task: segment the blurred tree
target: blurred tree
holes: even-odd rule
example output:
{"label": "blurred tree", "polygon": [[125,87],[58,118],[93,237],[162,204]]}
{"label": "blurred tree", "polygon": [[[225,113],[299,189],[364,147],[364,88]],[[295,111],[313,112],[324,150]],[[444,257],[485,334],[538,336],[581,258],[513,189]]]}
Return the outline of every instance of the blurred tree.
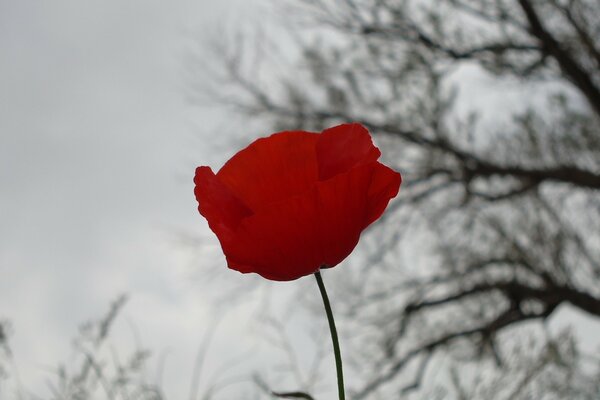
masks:
{"label": "blurred tree", "polygon": [[[6,342],[6,336],[0,334],[0,373],[0,377],[8,380],[6,387],[0,386],[0,398],[26,400],[30,399],[75,400],[104,399],[110,400],[123,399],[158,400],[164,398],[161,387],[148,381],[145,372],[150,354],[147,350],[137,348],[127,352],[124,356],[118,354],[109,341],[112,328],[116,318],[127,301],[127,297],[123,295],[117,298],[111,305],[107,313],[100,320],[87,322],[80,327],[79,335],[72,341],[76,356],[66,364],[62,364],[53,370],[54,374],[48,382],[49,392],[48,397],[36,394],[21,381],[16,365],[13,361],[11,352]],[[3,360],[6,359],[6,366],[2,369]]]}
{"label": "blurred tree", "polygon": [[77,360],[66,365],[60,365],[56,370],[56,380],[49,386],[52,393],[52,399],[69,399],[76,400],[99,399],[127,399],[132,398],[148,400],[159,400],[164,398],[161,387],[148,381],[144,373],[150,352],[140,348],[136,348],[130,351],[122,360],[113,347],[108,353],[110,333],[114,323],[128,298],[124,295],[117,298],[111,305],[108,311],[101,319],[83,324],[78,335],[72,343],[77,354]]}
{"label": "blurred tree", "polygon": [[[109,309],[101,318],[88,321],[80,326],[78,333],[72,342],[73,353],[67,360],[50,369],[44,368],[45,372],[50,374],[46,383],[48,388],[30,388],[26,381],[29,375],[22,381],[12,352],[8,345],[8,338],[13,333],[8,321],[0,320],[0,399],[19,400],[134,400],[161,400],[173,398],[166,394],[162,384],[166,352],[154,362],[151,352],[139,344],[138,330],[134,329],[135,345],[131,348],[119,346],[114,326],[128,300],[128,295],[121,295],[111,302]],[[205,378],[201,367],[218,324],[213,322],[208,328],[196,357],[194,368],[190,372],[177,366],[178,373],[186,375],[191,372],[190,388],[187,398],[191,400],[210,400],[227,399],[234,390],[236,400],[257,400],[265,396],[289,396],[297,393],[267,391],[260,384],[259,376],[252,380],[247,373],[243,376],[231,376],[230,368],[244,359],[238,355],[217,367],[212,366],[209,376]]]}
{"label": "blurred tree", "polygon": [[[247,36],[214,47],[218,58],[210,91],[203,87],[203,94],[268,123],[273,130],[298,129],[318,130],[345,121],[361,121],[376,135],[387,160],[404,174],[402,191],[378,229],[370,233],[374,247],[368,262],[356,274],[346,270],[342,289],[349,293],[337,300],[347,319],[338,325],[352,336],[352,348],[345,352],[347,360],[357,367],[356,379],[352,380],[353,399],[398,398],[398,392],[431,398],[598,398],[597,361],[577,352],[572,337],[549,335],[545,322],[565,305],[600,319],[600,54],[600,2],[596,0],[302,0],[286,6],[285,22],[292,39],[273,40],[272,35],[258,34],[250,46]],[[434,385],[427,377],[437,370],[430,360],[450,371]],[[282,53],[273,51],[282,44]]]}
{"label": "blurred tree", "polygon": [[3,382],[7,377],[7,370],[9,366],[11,359],[11,351],[9,345],[8,339],[9,333],[9,322],[5,320],[0,320],[0,393],[2,393]]}

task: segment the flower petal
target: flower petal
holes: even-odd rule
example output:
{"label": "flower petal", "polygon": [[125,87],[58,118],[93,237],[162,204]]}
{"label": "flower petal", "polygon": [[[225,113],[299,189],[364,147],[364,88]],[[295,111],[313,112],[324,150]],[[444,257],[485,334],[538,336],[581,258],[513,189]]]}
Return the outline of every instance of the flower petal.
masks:
{"label": "flower petal", "polygon": [[384,212],[390,200],[398,194],[402,179],[400,174],[381,163],[377,162],[372,175],[371,182],[368,192],[368,207],[365,219],[364,229],[378,219]]}
{"label": "flower petal", "polygon": [[377,160],[381,154],[378,148],[374,146],[370,135],[367,129],[360,124],[356,123],[345,124],[324,130],[320,136],[316,146],[316,150],[319,170],[319,179],[324,180],[328,179],[336,175],[347,171],[356,166],[373,162]]}
{"label": "flower petal", "polygon": [[203,216],[207,219],[210,227],[222,243],[231,239],[234,233],[237,229],[242,219],[251,215],[252,213],[249,208],[232,193],[215,175],[209,167],[203,166],[196,169],[194,181],[196,186],[194,192],[199,205],[198,209]]}
{"label": "flower petal", "polygon": [[256,212],[269,207],[274,203],[309,190],[318,178],[318,168],[316,159],[315,148],[319,134],[301,131],[289,131],[274,134],[266,138],[258,139],[239,152],[222,167],[217,176],[236,196],[244,201],[250,209]]}
{"label": "flower petal", "polygon": [[[378,212],[381,202],[377,200],[384,197],[379,180],[384,178],[380,170],[380,163],[371,163],[354,168],[346,173],[337,175],[331,179],[316,183],[313,189],[301,195],[291,197],[273,206],[244,219],[232,240],[222,245],[230,268],[243,272],[256,272],[266,278],[274,280],[291,280],[316,272],[321,266],[326,265],[330,267],[338,264],[349,255],[356,245],[367,220],[371,214]],[[369,198],[370,188],[373,188],[373,196]],[[371,184],[375,175],[377,185]]]}

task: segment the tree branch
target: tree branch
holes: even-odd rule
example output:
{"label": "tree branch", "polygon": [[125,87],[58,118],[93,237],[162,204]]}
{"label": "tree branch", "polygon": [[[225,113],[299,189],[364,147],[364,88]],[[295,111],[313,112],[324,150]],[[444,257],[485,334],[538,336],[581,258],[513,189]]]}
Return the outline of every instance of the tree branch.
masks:
{"label": "tree branch", "polygon": [[485,53],[500,54],[513,51],[518,52],[522,52],[541,51],[540,47],[534,44],[522,43],[516,43],[508,41],[504,42],[492,42],[473,47],[466,49],[459,49],[445,45],[434,39],[423,31],[415,24],[410,24],[404,27],[384,27],[371,24],[361,26],[359,33],[366,35],[377,35],[389,37],[397,36],[403,39],[420,43],[431,50],[437,51],[455,60],[468,60]]}
{"label": "tree branch", "polygon": [[554,1],[553,4],[561,10],[564,14],[576,33],[584,47],[587,51],[592,59],[594,59],[598,67],[600,67],[600,51],[596,45],[594,41],[593,37],[577,20],[573,12],[569,6],[563,6]]}
{"label": "tree branch", "polygon": [[540,42],[545,50],[555,58],[564,73],[581,92],[587,99],[594,111],[600,116],[600,89],[595,85],[590,76],[570,55],[543,25],[535,9],[529,0],[517,0],[525,14],[530,26],[530,31]]}
{"label": "tree branch", "polygon": [[537,288],[514,281],[506,281],[504,282],[480,283],[469,288],[450,295],[445,296],[439,299],[429,300],[409,304],[405,308],[404,315],[410,315],[422,309],[434,307],[454,302],[471,296],[488,292],[497,291],[505,295],[507,299],[519,306],[525,300],[533,299],[538,300],[547,306],[547,308],[554,307],[563,302],[568,302],[577,307],[593,315],[600,317],[600,299],[588,294],[573,288],[564,286],[560,287],[556,286]]}
{"label": "tree branch", "polygon": [[425,344],[408,352],[402,357],[394,362],[387,372],[380,375],[369,383],[352,398],[359,400],[364,399],[382,385],[393,379],[406,365],[410,361],[420,354],[424,352],[430,353],[456,339],[464,337],[470,337],[476,335],[480,335],[484,337],[490,337],[500,330],[510,325],[533,319],[547,318],[549,314],[553,311],[555,307],[537,312],[525,313],[519,309],[511,306],[495,319],[478,327],[449,333],[439,338]]}
{"label": "tree branch", "polygon": [[280,392],[271,390],[265,382],[258,376],[254,376],[253,380],[254,380],[255,384],[271,396],[281,398],[293,399],[297,399],[314,400],[314,398],[308,394],[303,392],[298,391],[290,392]]}
{"label": "tree branch", "polygon": [[[437,349],[458,338],[472,336],[478,334],[488,338],[507,326],[533,319],[547,318],[561,302],[568,302],[593,315],[600,316],[600,299],[568,287],[533,288],[515,281],[508,282],[482,283],[452,295],[435,300],[430,300],[408,305],[405,309],[405,316],[420,310],[450,303],[474,295],[494,291],[498,291],[504,294],[510,302],[510,306],[492,321],[475,328],[449,333],[441,337],[408,352],[401,358],[395,361],[388,371],[366,385],[354,398],[358,400],[365,398],[379,387],[394,378],[404,367],[407,363],[420,354],[425,352],[429,355]],[[539,300],[544,306],[542,310],[535,312],[525,312],[521,307],[521,302],[531,299]]]}

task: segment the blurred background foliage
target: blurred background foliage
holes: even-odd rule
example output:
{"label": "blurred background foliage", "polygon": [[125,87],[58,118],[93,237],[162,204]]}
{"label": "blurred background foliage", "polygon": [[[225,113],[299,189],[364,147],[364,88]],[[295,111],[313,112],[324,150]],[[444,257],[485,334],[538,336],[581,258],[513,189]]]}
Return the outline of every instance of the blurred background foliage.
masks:
{"label": "blurred background foliage", "polygon": [[595,0],[453,0],[431,1],[389,0],[307,0],[287,3],[283,10],[294,47],[260,30],[246,42],[221,40],[216,47],[219,68],[213,71],[218,80],[209,96],[253,119],[267,120],[272,130],[304,129],[317,131],[344,121],[360,121],[374,133],[388,163],[404,174],[402,192],[377,227],[370,232],[371,254],[357,269],[346,268],[336,297],[341,329],[346,333],[345,354],[357,373],[350,382],[353,399],[426,398],[524,399],[529,398],[599,398],[598,356],[581,352],[572,334],[549,332],[548,321],[564,309],[600,318],[600,53],[600,4]]}

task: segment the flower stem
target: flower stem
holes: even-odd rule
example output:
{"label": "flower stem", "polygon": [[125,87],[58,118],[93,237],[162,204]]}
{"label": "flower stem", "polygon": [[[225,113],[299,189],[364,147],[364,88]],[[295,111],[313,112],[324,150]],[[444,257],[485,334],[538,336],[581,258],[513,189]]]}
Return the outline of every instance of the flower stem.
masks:
{"label": "flower stem", "polygon": [[337,332],[332,310],[326,290],[320,273],[318,270],[315,274],[317,282],[323,301],[329,325],[333,346],[336,366],[339,400],[345,400],[345,396],[342,363],[341,354]]}

